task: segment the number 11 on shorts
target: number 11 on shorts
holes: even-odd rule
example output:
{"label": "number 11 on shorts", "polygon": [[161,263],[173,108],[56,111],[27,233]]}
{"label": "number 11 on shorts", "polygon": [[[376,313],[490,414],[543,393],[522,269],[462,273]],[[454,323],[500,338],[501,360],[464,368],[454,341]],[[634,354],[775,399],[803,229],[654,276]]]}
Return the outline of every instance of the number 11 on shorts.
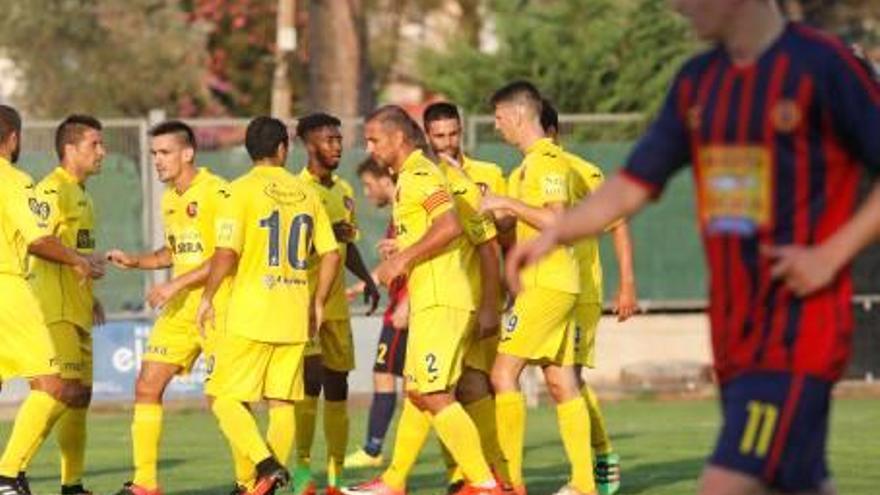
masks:
{"label": "number 11 on shorts", "polygon": [[747,420],[740,445],[740,453],[744,455],[753,455],[760,458],[766,457],[773,435],[778,417],[778,410],[775,405],[758,401],[750,401],[747,405]]}

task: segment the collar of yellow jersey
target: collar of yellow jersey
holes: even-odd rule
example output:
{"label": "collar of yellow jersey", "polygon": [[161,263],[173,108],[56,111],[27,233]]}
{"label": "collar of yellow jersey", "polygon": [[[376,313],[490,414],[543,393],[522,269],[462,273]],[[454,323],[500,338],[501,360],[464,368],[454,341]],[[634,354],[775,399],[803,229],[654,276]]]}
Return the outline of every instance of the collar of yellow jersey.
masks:
{"label": "collar of yellow jersey", "polygon": [[549,148],[555,146],[551,138],[546,137],[537,140],[529,146],[526,150],[526,154],[530,154],[534,152],[541,151],[539,150]]}
{"label": "collar of yellow jersey", "polygon": [[263,174],[272,175],[282,174],[287,171],[285,166],[280,166],[268,164],[264,164],[255,164],[252,169],[252,172]]}
{"label": "collar of yellow jersey", "polygon": [[[300,177],[301,177],[317,184],[323,185],[321,178],[314,174],[309,170],[308,165],[306,165],[300,173]],[[331,188],[337,183],[338,177],[336,173],[331,173],[331,179],[332,183]]]}
{"label": "collar of yellow jersey", "polygon": [[401,171],[406,170],[415,166],[420,163],[424,156],[422,150],[416,149],[410,153],[410,154],[404,161],[403,165],[401,167]]}

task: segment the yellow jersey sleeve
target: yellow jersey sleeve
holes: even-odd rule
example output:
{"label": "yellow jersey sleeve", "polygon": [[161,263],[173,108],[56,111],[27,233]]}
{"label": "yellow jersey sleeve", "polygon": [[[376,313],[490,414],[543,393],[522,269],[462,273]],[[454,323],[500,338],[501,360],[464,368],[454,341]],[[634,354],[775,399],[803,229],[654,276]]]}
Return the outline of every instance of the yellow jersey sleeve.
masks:
{"label": "yellow jersey sleeve", "polygon": [[412,204],[419,205],[425,212],[430,221],[455,208],[446,182],[439,173],[432,173],[424,168],[405,175],[405,183],[398,188],[400,192],[402,204]]}
{"label": "yellow jersey sleeve", "polygon": [[49,212],[47,207],[42,205],[36,196],[35,185],[31,179],[9,188],[9,195],[3,200],[9,213],[7,218],[12,222],[14,230],[18,231],[24,240],[25,245],[29,245],[34,241],[49,234],[48,225]]}
{"label": "yellow jersey sleeve", "polygon": [[226,197],[218,209],[215,225],[216,235],[216,247],[230,249],[234,251],[240,255],[243,247],[246,217],[246,208],[243,199],[247,195],[240,183],[234,183],[229,186]]}

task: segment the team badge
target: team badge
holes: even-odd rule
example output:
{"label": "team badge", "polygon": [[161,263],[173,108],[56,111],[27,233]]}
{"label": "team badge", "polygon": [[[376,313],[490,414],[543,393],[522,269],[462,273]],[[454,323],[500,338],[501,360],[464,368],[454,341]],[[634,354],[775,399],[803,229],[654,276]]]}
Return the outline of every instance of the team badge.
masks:
{"label": "team badge", "polygon": [[774,105],[771,111],[770,117],[775,129],[780,132],[788,133],[794,131],[800,124],[802,120],[802,113],[800,108],[794,100],[788,99],[782,99]]}
{"label": "team badge", "polygon": [[189,217],[193,218],[197,216],[198,212],[198,203],[194,201],[190,203],[187,206],[186,212]]}

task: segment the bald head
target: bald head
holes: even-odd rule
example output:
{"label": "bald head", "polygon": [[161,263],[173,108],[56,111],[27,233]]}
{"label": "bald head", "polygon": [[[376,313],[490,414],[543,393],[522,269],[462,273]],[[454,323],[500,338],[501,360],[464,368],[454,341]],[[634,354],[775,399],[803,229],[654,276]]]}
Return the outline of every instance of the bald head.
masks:
{"label": "bald head", "polygon": [[416,149],[427,150],[427,142],[423,132],[416,121],[397,105],[388,105],[379,108],[368,115],[365,121],[365,138],[370,156],[381,166],[396,170],[401,166],[404,160]]}

